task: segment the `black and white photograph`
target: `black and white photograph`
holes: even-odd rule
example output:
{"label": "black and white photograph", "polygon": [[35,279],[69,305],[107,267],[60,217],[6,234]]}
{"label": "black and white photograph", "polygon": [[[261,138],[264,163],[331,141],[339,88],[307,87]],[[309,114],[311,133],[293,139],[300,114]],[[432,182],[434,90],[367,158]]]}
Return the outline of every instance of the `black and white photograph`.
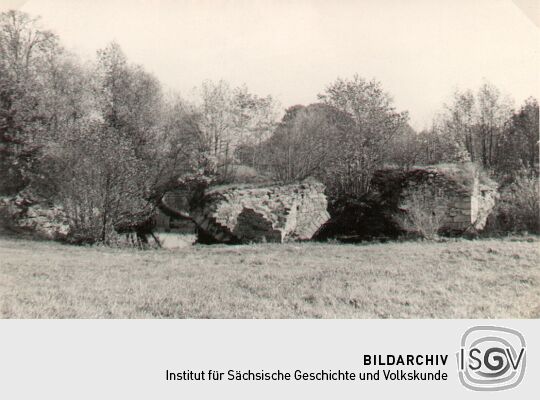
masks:
{"label": "black and white photograph", "polygon": [[[539,333],[540,307],[540,190],[539,186],[540,8],[539,0],[342,0],[110,0],[0,0],[0,320],[46,326],[46,320],[92,321],[94,327],[104,320],[148,320],[216,320],[213,330],[262,319],[270,331],[286,320],[328,320],[327,330],[340,320],[362,320],[367,328],[382,320],[415,321],[470,320],[473,334],[484,335],[485,320],[516,321]],[[507,323],[493,330],[503,344],[517,343],[502,355],[518,366],[531,334],[524,336]],[[464,390],[477,390],[478,381],[496,373],[470,378],[464,364],[469,325],[459,325]],[[169,367],[166,380],[187,377]],[[515,370],[510,388],[520,383],[524,375]],[[455,374],[456,356],[451,353],[447,363]],[[298,380],[316,380],[301,372]]]}

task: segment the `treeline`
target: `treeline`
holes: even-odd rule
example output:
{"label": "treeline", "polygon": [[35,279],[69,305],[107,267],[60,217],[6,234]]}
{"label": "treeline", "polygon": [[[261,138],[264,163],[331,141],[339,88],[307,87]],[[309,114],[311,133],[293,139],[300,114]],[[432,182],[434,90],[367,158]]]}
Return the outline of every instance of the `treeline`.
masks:
{"label": "treeline", "polygon": [[85,64],[64,49],[55,34],[42,28],[38,20],[24,13],[11,11],[0,14],[0,196],[30,195],[62,205],[70,223],[75,241],[109,243],[118,232],[126,231],[148,220],[155,212],[164,194],[180,185],[226,183],[244,179],[242,171],[248,168],[258,178],[288,183],[312,176],[325,182],[332,203],[344,198],[360,198],[369,192],[374,171],[389,165],[405,168],[415,165],[468,160],[482,165],[508,187],[530,183],[538,173],[538,102],[531,98],[515,112],[495,87],[485,83],[475,95],[471,92],[458,93],[430,130],[417,133],[409,126],[407,113],[395,110],[390,96],[376,80],[369,81],[355,75],[352,79],[338,79],[320,93],[317,104],[289,106],[280,120],[280,107],[271,96],[261,97],[249,92],[246,87],[232,87],[225,82],[204,82],[196,89],[197,97],[190,101],[165,91],[157,79],[141,67],[129,62],[118,45],[113,43],[98,51],[95,60]]}
{"label": "treeline", "polygon": [[320,102],[306,107],[299,105],[289,108],[270,139],[261,144],[259,149],[240,149],[245,164],[249,162],[248,152],[260,152],[260,157],[253,157],[253,166],[268,170],[276,179],[293,180],[317,173],[330,172],[331,177],[342,182],[327,182],[341,187],[340,191],[348,191],[360,194],[369,190],[369,183],[373,170],[387,165],[406,169],[416,165],[430,165],[442,163],[471,162],[477,164],[501,181],[510,181],[521,173],[538,174],[539,141],[538,101],[531,97],[516,111],[512,109],[509,100],[501,95],[497,88],[485,82],[475,95],[472,91],[456,92],[453,99],[434,120],[432,129],[416,132],[408,124],[407,113],[398,113],[394,110],[390,96],[382,90],[380,83],[355,76],[350,80],[338,80],[329,86],[319,97]]}
{"label": "treeline", "polygon": [[[539,106],[537,100],[531,97],[517,110],[512,109],[510,100],[491,84],[485,83],[476,91],[455,92],[452,100],[434,120],[431,129],[417,132],[409,126],[407,114],[398,112],[394,109],[391,98],[376,81],[369,81],[356,76],[348,80],[338,79],[318,95],[319,103],[306,106],[298,105],[289,108],[269,139],[256,146],[241,148],[238,157],[242,162],[268,174],[274,179],[287,182],[314,176],[325,183],[329,197],[331,214],[336,217],[346,212],[350,221],[363,214],[376,212],[369,204],[372,178],[375,171],[385,168],[396,168],[406,170],[414,166],[450,163],[472,163],[499,184],[500,197],[488,227],[489,232],[504,233],[514,231],[540,232],[539,199]],[[434,202],[426,201],[426,207]]]}

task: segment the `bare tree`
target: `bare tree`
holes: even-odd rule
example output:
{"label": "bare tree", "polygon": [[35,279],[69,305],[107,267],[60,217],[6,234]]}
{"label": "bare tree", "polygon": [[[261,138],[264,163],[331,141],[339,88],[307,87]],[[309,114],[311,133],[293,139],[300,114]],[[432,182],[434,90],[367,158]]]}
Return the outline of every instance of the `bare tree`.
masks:
{"label": "bare tree", "polygon": [[446,106],[447,111],[444,120],[443,128],[445,133],[458,143],[463,144],[468,153],[470,161],[477,162],[488,169],[497,164],[501,155],[498,151],[500,141],[504,133],[505,125],[511,114],[510,101],[502,95],[496,87],[486,82],[479,89],[475,97],[472,91],[455,92],[452,104]]}
{"label": "bare tree", "polygon": [[[240,146],[248,144],[254,150],[253,144],[262,142],[270,133],[274,125],[276,116],[276,108],[274,100],[269,96],[262,98],[248,92],[245,86],[233,89],[224,81],[217,82],[205,81],[199,90],[201,101],[200,109],[201,121],[201,129],[205,141],[212,155],[217,159],[219,171],[223,179],[227,180],[232,172],[231,165],[235,163],[235,153]],[[257,158],[254,153],[252,159]]]}

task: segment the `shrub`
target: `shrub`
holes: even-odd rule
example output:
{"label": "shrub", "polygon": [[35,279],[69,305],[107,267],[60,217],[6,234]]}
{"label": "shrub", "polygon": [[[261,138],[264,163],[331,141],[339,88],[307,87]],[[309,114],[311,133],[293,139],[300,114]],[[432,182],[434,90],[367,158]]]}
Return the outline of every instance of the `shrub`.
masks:
{"label": "shrub", "polygon": [[508,185],[502,188],[499,201],[496,206],[494,227],[490,227],[494,230],[506,232],[521,232],[526,231],[532,233],[540,233],[540,191],[538,178],[535,174],[525,171],[521,171]]}
{"label": "shrub", "polygon": [[396,221],[403,230],[429,240],[436,240],[445,220],[448,207],[449,199],[442,190],[433,187],[427,184],[424,184],[413,189],[409,189],[405,195],[400,205],[401,213],[395,215]]}
{"label": "shrub", "polygon": [[116,240],[116,231],[127,226],[132,226],[148,219],[154,213],[155,205],[147,199],[151,195],[152,186],[157,180],[156,176],[160,171],[150,166],[142,157],[138,157],[128,138],[123,137],[115,131],[97,125],[88,127],[67,139],[57,153],[52,153],[44,169],[52,177],[46,188],[52,193],[56,202],[62,206],[70,227],[70,241],[77,243],[90,243],[101,242],[105,244],[113,244]]}

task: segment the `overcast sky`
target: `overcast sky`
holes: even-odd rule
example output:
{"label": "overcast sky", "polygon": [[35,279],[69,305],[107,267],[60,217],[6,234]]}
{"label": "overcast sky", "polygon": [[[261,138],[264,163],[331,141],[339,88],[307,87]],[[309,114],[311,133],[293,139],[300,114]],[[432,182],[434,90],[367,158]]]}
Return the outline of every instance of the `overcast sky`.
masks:
{"label": "overcast sky", "polygon": [[315,102],[317,94],[338,77],[350,77],[355,73],[366,78],[377,78],[393,97],[398,110],[409,110],[412,125],[419,129],[430,124],[431,119],[456,88],[477,88],[485,78],[513,97],[518,105],[530,95],[540,98],[540,29],[512,1],[498,0],[366,0],[360,1],[274,0],[270,1],[238,0],[145,0],[0,0],[4,7],[19,4],[22,10],[42,17],[42,23],[57,33],[67,48],[87,57],[114,39],[119,43],[131,61],[141,64],[159,78],[165,86],[179,90],[186,96],[205,79],[224,79],[235,85],[246,83],[250,90],[260,95],[272,94],[284,107]]}

